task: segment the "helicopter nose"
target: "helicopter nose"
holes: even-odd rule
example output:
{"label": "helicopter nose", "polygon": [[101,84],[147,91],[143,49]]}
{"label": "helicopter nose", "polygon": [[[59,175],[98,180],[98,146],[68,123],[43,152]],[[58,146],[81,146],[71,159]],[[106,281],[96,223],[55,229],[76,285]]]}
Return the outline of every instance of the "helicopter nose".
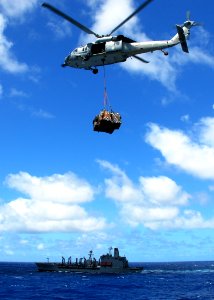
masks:
{"label": "helicopter nose", "polygon": [[72,54],[69,54],[65,59],[65,64],[67,65],[71,65],[75,62],[76,58],[76,56]]}
{"label": "helicopter nose", "polygon": [[65,64],[68,64],[70,60],[70,55],[68,55],[65,59]]}
{"label": "helicopter nose", "polygon": [[64,63],[60,66],[65,67],[70,65],[70,61],[71,61],[70,59],[70,55],[67,55],[69,56],[65,57]]}

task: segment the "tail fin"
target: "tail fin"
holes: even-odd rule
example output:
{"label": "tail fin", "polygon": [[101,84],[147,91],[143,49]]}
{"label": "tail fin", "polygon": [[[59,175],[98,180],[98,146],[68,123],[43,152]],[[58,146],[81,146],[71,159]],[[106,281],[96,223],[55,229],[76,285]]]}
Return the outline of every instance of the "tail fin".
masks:
{"label": "tail fin", "polygon": [[182,27],[178,25],[176,25],[177,30],[180,43],[183,51],[187,53],[189,53],[188,46],[186,41],[186,37],[184,31]]}

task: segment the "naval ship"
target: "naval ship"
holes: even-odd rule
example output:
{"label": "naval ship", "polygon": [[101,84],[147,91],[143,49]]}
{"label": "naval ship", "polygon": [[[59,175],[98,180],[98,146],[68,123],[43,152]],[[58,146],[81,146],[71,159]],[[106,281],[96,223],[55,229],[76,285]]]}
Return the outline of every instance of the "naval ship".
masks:
{"label": "naval ship", "polygon": [[141,272],[144,268],[140,266],[133,267],[129,265],[128,261],[125,256],[119,256],[119,248],[114,248],[114,253],[112,256],[112,247],[109,248],[109,253],[100,256],[100,260],[96,260],[93,256],[93,252],[92,249],[89,253],[89,259],[83,258],[79,258],[81,259],[76,258],[75,262],[73,262],[70,256],[66,262],[63,256],[61,263],[53,262],[36,262],[37,267],[39,272],[73,272],[97,274],[109,274],[126,273],[130,273]]}

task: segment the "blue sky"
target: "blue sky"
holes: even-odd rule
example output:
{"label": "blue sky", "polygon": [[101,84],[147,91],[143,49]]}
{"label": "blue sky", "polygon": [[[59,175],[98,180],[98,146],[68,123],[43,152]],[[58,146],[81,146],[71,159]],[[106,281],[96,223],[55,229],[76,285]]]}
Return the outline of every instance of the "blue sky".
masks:
{"label": "blue sky", "polygon": [[[130,58],[127,62],[106,67],[108,97],[113,109],[121,113],[123,122],[122,127],[111,135],[93,132],[92,119],[103,107],[103,69],[95,76],[89,71],[60,67],[68,53],[73,49],[95,39],[42,7],[42,0],[0,0],[0,135],[1,139],[0,156],[0,253],[2,261],[25,261],[60,260],[61,256],[82,257],[92,249],[96,257],[108,251],[109,246],[117,247],[132,261],[213,260],[214,236],[214,101],[213,90],[214,46],[213,17],[214,5],[212,1],[187,0],[173,1],[168,0],[154,1],[117,32],[137,40],[168,40],[176,33],[175,24],[182,24],[185,20],[187,10],[191,10],[191,19],[202,22],[205,26],[192,28],[191,38],[188,42],[190,54],[183,53],[179,45],[170,49],[167,57],[160,52],[145,54],[144,59],[151,61],[147,65]],[[142,2],[135,0],[114,1],[110,0],[49,0],[48,2],[69,14],[96,32],[106,34],[133,11]]]}

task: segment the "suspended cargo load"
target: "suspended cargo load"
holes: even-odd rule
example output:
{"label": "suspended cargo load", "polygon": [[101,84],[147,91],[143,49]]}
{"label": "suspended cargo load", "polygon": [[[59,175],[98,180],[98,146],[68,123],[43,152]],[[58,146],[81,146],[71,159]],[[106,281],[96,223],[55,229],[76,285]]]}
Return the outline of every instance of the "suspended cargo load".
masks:
{"label": "suspended cargo load", "polygon": [[121,125],[121,115],[112,111],[107,111],[109,110],[104,109],[95,117],[93,121],[93,125],[94,131],[101,132],[105,132],[111,134],[113,133],[115,129],[119,129]]}
{"label": "suspended cargo load", "polygon": [[[103,63],[104,79],[104,107],[100,112],[98,115],[96,115],[93,121],[93,127],[94,131],[101,132],[103,132],[111,134],[115,131],[113,130],[119,129],[121,125],[121,115],[118,113],[113,112],[113,110],[112,110],[109,102],[108,99],[106,84],[106,77],[104,64]],[[109,110],[106,108],[109,107]]]}

